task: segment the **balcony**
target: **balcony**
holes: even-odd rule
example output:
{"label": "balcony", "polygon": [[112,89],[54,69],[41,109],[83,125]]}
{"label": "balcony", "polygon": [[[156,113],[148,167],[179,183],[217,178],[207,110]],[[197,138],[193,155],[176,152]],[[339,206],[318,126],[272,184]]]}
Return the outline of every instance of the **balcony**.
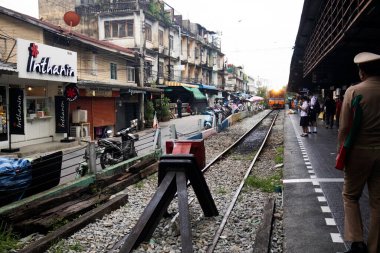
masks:
{"label": "balcony", "polygon": [[[80,5],[75,8],[76,12],[80,15],[91,14],[108,13],[123,12],[132,12],[137,10],[138,9],[137,2],[134,0],[127,0],[123,2],[112,3],[104,1],[103,3],[99,3],[86,5]],[[150,2],[144,0],[142,1],[140,0],[139,3],[140,7],[145,6]]]}

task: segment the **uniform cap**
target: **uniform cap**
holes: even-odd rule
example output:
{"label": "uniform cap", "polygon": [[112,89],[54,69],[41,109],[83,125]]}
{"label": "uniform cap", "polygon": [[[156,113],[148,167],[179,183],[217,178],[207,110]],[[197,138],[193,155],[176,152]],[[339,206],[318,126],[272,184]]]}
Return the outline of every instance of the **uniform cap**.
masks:
{"label": "uniform cap", "polygon": [[380,55],[368,52],[362,52],[358,54],[354,57],[354,63],[359,64],[369,62],[380,60]]}

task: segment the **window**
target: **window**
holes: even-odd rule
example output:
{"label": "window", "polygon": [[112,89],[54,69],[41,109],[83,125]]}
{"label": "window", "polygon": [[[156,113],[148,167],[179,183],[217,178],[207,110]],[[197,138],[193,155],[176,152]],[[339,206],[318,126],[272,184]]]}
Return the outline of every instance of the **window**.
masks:
{"label": "window", "polygon": [[134,21],[132,20],[127,20],[127,36],[129,37],[133,37],[134,35]]}
{"label": "window", "polygon": [[127,78],[128,82],[135,82],[135,68],[131,67],[127,67]]}
{"label": "window", "polygon": [[197,48],[195,48],[195,58],[198,59],[199,57],[199,49]]}
{"label": "window", "polygon": [[159,77],[163,77],[163,73],[164,63],[163,62],[159,62],[158,71],[158,75]]}
{"label": "window", "polygon": [[152,34],[151,25],[147,24],[145,24],[145,30],[146,40],[151,41],[152,41]]}
{"label": "window", "polygon": [[116,80],[117,80],[117,64],[113,63],[110,63],[110,69],[111,79]]}
{"label": "window", "polygon": [[169,38],[169,47],[172,51],[173,49],[173,38],[172,34]]}
{"label": "window", "polygon": [[44,116],[49,116],[50,107],[49,102],[47,96],[47,90],[45,86],[28,86],[26,89],[26,99],[27,117],[29,118],[33,118],[37,117],[37,112],[42,111],[44,112]]}
{"label": "window", "polygon": [[148,62],[145,63],[145,67],[146,65],[145,69],[146,77],[148,78],[152,76],[152,63],[148,61]]}
{"label": "window", "polygon": [[129,36],[133,36],[134,32],[133,28],[134,24],[134,20],[114,20],[110,21],[104,21],[105,38],[123,38]]}
{"label": "window", "polygon": [[164,33],[162,30],[159,30],[159,45],[162,46],[164,45],[163,41]]}

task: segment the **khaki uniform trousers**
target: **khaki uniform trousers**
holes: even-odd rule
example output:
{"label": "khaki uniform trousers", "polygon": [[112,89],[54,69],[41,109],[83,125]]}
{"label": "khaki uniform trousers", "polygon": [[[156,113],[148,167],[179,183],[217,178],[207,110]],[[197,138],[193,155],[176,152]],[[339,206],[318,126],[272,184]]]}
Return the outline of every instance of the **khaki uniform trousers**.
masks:
{"label": "khaki uniform trousers", "polygon": [[368,245],[369,253],[380,253],[380,179],[380,149],[361,149],[355,148],[350,151],[345,170],[343,192],[344,208],[345,216],[344,231],[345,241],[364,241],[363,234],[363,228],[359,202],[361,195],[366,183],[368,184],[370,212],[370,219],[368,239]]}

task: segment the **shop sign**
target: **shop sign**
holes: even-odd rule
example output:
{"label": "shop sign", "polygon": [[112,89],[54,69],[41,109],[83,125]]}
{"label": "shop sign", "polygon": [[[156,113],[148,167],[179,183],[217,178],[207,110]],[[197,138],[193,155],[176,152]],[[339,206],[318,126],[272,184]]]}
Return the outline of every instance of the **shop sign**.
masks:
{"label": "shop sign", "polygon": [[17,68],[20,79],[21,78],[66,82],[77,83],[77,53],[75,52],[46,45],[22,39],[17,39]]}
{"label": "shop sign", "polygon": [[101,89],[97,90],[93,89],[86,89],[86,91],[85,96],[102,97],[113,97],[112,90],[105,90]]}
{"label": "shop sign", "polygon": [[55,99],[55,117],[56,133],[66,133],[68,128],[68,102],[66,98],[62,96],[56,96]]}
{"label": "shop sign", "polygon": [[65,97],[67,101],[72,102],[79,98],[79,90],[75,83],[71,83],[67,85],[66,84],[64,91],[64,97]]}
{"label": "shop sign", "polygon": [[25,133],[24,128],[25,130],[24,113],[24,94],[22,89],[18,88],[9,88],[9,122],[10,134],[20,135],[24,135]]}

